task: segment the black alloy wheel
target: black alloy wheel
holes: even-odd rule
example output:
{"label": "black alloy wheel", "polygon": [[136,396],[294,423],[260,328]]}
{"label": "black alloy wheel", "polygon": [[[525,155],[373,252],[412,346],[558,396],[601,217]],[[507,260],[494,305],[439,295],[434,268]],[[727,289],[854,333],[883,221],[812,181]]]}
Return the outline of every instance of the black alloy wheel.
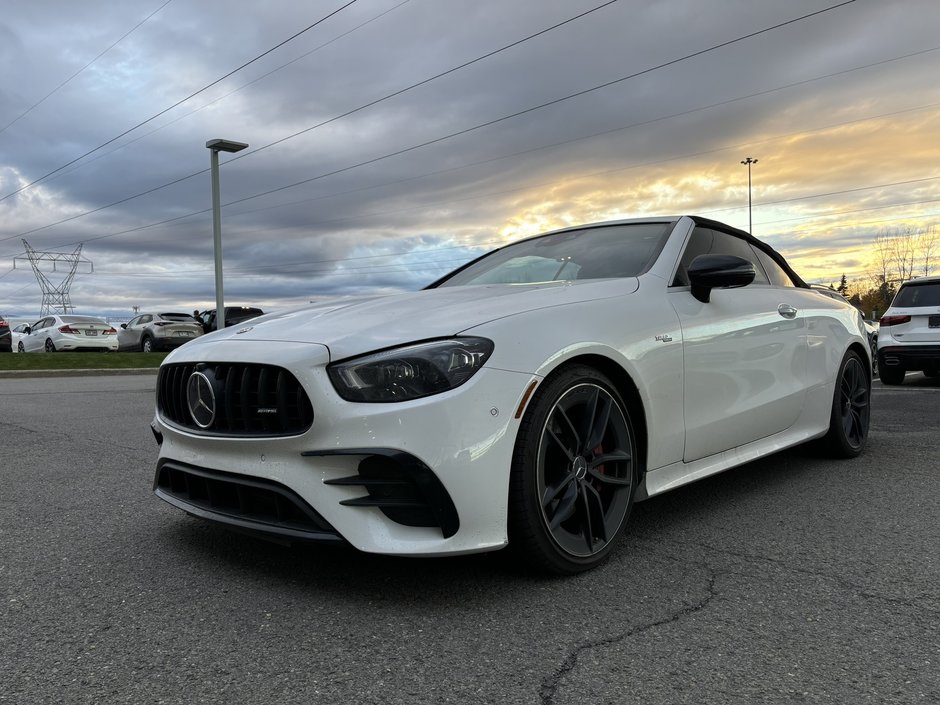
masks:
{"label": "black alloy wheel", "polygon": [[56,348],[52,340],[47,338],[45,342],[45,347],[44,345],[45,352],[50,353],[56,352]]}
{"label": "black alloy wheel", "polygon": [[19,353],[25,353],[25,348],[22,342],[23,341],[18,341],[18,343],[17,348]]}
{"label": "black alloy wheel", "polygon": [[850,351],[845,356],[840,367],[835,389],[828,433],[822,440],[826,449],[835,457],[852,458],[860,454],[864,447],[868,434],[870,417],[871,380],[869,372],[857,353]]}
{"label": "black alloy wheel", "polygon": [[636,478],[636,440],[628,411],[615,388],[605,376],[590,367],[575,366],[544,382],[533,399],[520,427],[511,475],[510,544],[538,568],[561,574],[577,573],[594,567],[605,560],[624,527],[632,507]]}

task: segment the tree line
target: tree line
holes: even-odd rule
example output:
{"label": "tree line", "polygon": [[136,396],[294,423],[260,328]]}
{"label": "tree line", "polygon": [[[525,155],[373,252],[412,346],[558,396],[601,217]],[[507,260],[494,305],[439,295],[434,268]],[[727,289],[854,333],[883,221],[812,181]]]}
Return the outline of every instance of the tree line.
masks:
{"label": "tree line", "polygon": [[889,307],[901,282],[920,276],[930,276],[936,266],[935,261],[940,255],[940,236],[933,225],[922,227],[883,228],[874,241],[872,266],[867,276],[849,283],[844,273],[838,286],[830,284],[831,288],[844,296],[868,317],[876,319]]}

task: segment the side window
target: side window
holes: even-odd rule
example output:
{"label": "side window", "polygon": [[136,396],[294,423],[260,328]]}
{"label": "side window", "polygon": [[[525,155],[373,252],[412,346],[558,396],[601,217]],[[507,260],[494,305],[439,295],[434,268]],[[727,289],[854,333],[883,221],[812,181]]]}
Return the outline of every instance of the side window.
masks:
{"label": "side window", "polygon": [[138,323],[139,317],[136,317],[132,319],[126,324],[126,328],[130,328],[134,326]]}
{"label": "side window", "polygon": [[706,254],[710,252],[714,241],[714,231],[708,229],[696,227],[691,234],[685,250],[682,256],[674,279],[672,283],[673,286],[688,286],[690,282],[688,278],[688,267],[694,258],[702,254]]}
{"label": "side window", "polygon": [[720,231],[696,227],[693,231],[682,256],[672,286],[689,286],[688,267],[697,256],[704,254],[723,254],[734,255],[747,260],[753,264],[755,269],[755,275],[754,284],[768,284],[769,280],[755,251],[748,242],[736,236]]}
{"label": "side window", "polygon": [[796,285],[788,273],[774,260],[765,252],[755,247],[754,249],[768,276],[772,285],[784,287],[795,287]]}
{"label": "side window", "polygon": [[138,321],[138,325],[142,325],[148,323],[152,320],[152,315],[142,315]]}
{"label": "side window", "polygon": [[766,285],[769,284],[769,280],[758,257],[755,252],[754,248],[746,241],[738,237],[724,232],[715,231],[715,245],[712,251],[714,253],[735,255],[749,261],[754,265],[756,274],[753,283]]}

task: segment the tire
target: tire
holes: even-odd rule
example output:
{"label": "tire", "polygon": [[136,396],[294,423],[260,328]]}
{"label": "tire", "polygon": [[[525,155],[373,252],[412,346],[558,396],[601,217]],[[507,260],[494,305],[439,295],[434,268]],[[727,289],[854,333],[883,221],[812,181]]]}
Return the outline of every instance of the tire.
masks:
{"label": "tire", "polygon": [[577,365],[565,369],[547,379],[536,392],[522,421],[516,442],[510,476],[509,527],[509,547],[534,568],[556,574],[574,574],[594,568],[606,560],[623,530],[631,511],[637,478],[637,444],[629,412],[610,380],[592,367]]}
{"label": "tire", "polygon": [[52,340],[47,338],[44,345],[45,352],[50,353],[56,352],[56,348]]}
{"label": "tire", "polygon": [[870,418],[871,381],[867,367],[858,354],[850,350],[846,354],[840,365],[834,392],[828,433],[821,440],[822,449],[831,457],[846,458],[853,458],[859,455],[864,448],[868,434]]}
{"label": "tire", "polygon": [[899,385],[903,384],[906,372],[904,368],[897,366],[893,366],[879,365],[879,377],[883,385]]}
{"label": "tire", "polygon": [[25,348],[22,342],[23,341],[18,341],[18,344],[17,349],[19,353],[25,353]]}
{"label": "tire", "polygon": [[940,377],[940,370],[931,369],[929,370],[924,370],[923,372],[924,376],[928,378],[933,379]]}
{"label": "tire", "polygon": [[153,351],[154,347],[152,338],[148,336],[144,336],[141,342],[141,351],[145,353],[149,353]]}

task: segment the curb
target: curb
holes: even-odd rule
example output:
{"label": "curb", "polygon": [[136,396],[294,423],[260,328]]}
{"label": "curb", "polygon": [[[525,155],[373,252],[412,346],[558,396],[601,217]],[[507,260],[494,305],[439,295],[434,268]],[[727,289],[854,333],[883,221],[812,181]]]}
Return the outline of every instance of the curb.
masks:
{"label": "curb", "polygon": [[129,368],[123,369],[109,368],[107,369],[65,369],[43,370],[0,370],[0,379],[38,378],[85,376],[111,376],[134,375],[156,375],[159,368]]}

